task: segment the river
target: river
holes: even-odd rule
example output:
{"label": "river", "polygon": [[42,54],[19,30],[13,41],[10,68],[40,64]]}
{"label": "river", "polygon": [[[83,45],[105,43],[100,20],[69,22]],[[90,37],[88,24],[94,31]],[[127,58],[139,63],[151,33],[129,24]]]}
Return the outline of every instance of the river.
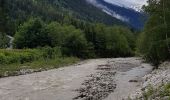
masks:
{"label": "river", "polygon": [[83,61],[77,64],[68,66],[62,68],[41,72],[26,75],[11,77],[4,78],[0,79],[0,100],[121,100],[127,97],[137,89],[141,87],[142,77],[152,71],[152,66],[148,64],[142,62],[140,58],[131,57],[133,58],[122,58],[98,59],[94,59]]}

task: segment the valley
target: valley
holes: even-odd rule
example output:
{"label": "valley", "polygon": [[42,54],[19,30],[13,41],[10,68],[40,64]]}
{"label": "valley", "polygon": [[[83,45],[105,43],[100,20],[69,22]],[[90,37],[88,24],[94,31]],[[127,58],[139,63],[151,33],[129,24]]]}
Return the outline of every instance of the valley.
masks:
{"label": "valley", "polygon": [[170,100],[170,12],[170,0],[95,0],[0,0],[0,100]]}

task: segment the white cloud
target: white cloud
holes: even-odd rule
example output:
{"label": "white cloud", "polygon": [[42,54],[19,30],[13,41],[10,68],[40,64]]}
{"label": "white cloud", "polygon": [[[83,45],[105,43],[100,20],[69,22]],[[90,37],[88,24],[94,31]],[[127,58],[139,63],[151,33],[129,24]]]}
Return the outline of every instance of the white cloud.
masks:
{"label": "white cloud", "polygon": [[129,19],[114,12],[108,9],[103,9],[103,13],[104,12],[112,16],[113,17],[114,17],[125,22],[129,22]]}
{"label": "white cloud", "polygon": [[[133,8],[131,9],[137,10],[142,8],[142,6],[147,4],[147,0],[103,0],[106,2],[120,6],[128,8]],[[95,1],[96,0],[94,0],[94,1]]]}
{"label": "white cloud", "polygon": [[85,0],[97,7],[101,8],[103,12],[104,12],[110,15],[115,18],[116,18],[125,22],[129,22],[129,19],[125,17],[120,15],[113,11],[108,8],[108,7],[101,4],[97,3],[97,0]]}

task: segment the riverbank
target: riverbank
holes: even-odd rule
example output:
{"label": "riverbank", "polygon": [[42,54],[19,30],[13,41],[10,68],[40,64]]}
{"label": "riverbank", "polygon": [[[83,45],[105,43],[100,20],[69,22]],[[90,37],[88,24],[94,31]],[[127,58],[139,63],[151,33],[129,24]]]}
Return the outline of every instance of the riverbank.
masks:
{"label": "riverbank", "polygon": [[139,88],[136,92],[131,94],[131,96],[130,96],[132,100],[146,100],[144,99],[149,100],[170,100],[170,62],[164,62],[164,63],[160,65],[158,69],[156,69],[149,74],[144,76],[143,79],[144,80],[142,84],[142,88]]}
{"label": "riverbank", "polygon": [[21,49],[23,50],[16,49],[8,50],[0,49],[0,78],[5,77],[22,75],[29,74],[36,72],[46,71],[48,70],[57,68],[73,64],[74,64],[81,60],[80,59],[75,57],[72,57],[62,56],[61,52],[58,48],[54,48],[46,47],[45,48],[29,49]]}

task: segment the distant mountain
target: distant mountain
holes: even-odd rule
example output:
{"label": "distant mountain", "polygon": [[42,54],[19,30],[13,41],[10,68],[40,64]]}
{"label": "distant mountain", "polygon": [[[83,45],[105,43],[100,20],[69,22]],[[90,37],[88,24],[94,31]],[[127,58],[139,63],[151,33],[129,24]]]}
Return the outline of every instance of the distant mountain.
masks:
{"label": "distant mountain", "polygon": [[111,25],[115,24],[124,25],[126,24],[122,21],[107,14],[101,11],[102,10],[97,7],[92,5],[87,2],[85,1],[87,0],[55,0],[59,3],[66,9],[72,12],[74,13],[72,14],[75,14],[78,18],[90,21],[91,22],[96,22],[103,23]]}
{"label": "distant mountain", "polygon": [[122,25],[126,24],[125,23],[103,12],[98,8],[86,2],[86,0],[6,0],[9,1],[8,3],[9,8],[8,6],[10,12],[10,16],[14,18],[15,19],[25,19],[29,17],[31,15],[44,18],[45,19],[55,19],[62,16],[66,15],[67,16],[73,17],[77,19],[83,20],[91,22],[104,23],[110,25],[117,24]]}
{"label": "distant mountain", "polygon": [[141,11],[141,9],[143,5],[147,5],[147,1],[149,0],[102,0],[108,3],[122,7],[128,8],[129,10],[129,8],[134,10],[137,11]]}
{"label": "distant mountain", "polygon": [[144,14],[140,12],[138,12],[130,8],[127,8],[112,4],[113,3],[106,2],[106,0],[6,0],[7,4],[7,8],[9,12],[9,17],[14,24],[9,24],[14,27],[8,31],[10,32],[8,33],[14,33],[18,26],[31,17],[38,17],[48,22],[51,21],[58,21],[59,23],[63,23],[63,21],[67,21],[68,20],[72,22],[73,24],[75,20],[77,20],[82,22],[103,23],[109,25],[121,25],[129,27],[135,29],[140,29],[143,27],[144,21],[146,18]]}
{"label": "distant mountain", "polygon": [[[143,13],[141,9],[142,5],[137,5],[137,3],[133,4],[127,3],[127,6],[125,6],[125,4],[127,0],[123,0],[126,1],[122,4],[121,5],[120,1],[124,2],[121,0],[116,2],[115,0],[86,0],[90,3],[99,8],[104,12],[128,24],[134,28],[137,29],[142,29],[147,18],[147,16],[144,12]],[[133,0],[131,0],[133,1],[135,0]],[[139,0],[136,0],[137,1]],[[135,6],[132,6],[133,5]]]}

